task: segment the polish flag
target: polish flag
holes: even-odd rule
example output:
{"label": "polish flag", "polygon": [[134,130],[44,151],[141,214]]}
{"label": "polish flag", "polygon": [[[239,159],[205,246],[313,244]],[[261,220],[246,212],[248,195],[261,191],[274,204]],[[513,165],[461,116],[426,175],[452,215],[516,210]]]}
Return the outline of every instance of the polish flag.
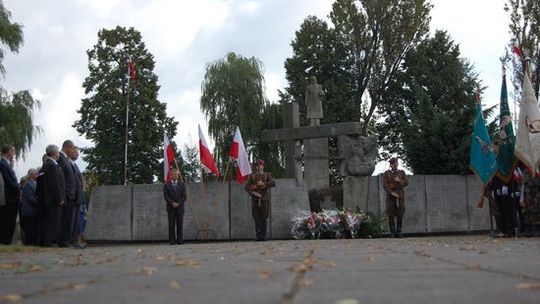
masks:
{"label": "polish flag", "polygon": [[164,145],[164,152],[163,156],[164,160],[164,181],[170,181],[170,170],[171,166],[174,161],[175,157],[174,156],[174,152],[171,144],[168,137],[165,132],[164,134],[164,141],[163,139]]}
{"label": "polish flag", "polygon": [[252,173],[251,167],[240,131],[239,127],[237,127],[234,136],[233,141],[229,155],[231,158],[235,159],[237,164],[236,171],[236,181],[239,183],[243,183],[248,175]]}
{"label": "polish flag", "polygon": [[522,57],[524,57],[523,53],[521,49],[518,44],[514,44],[512,47],[512,52],[515,53],[521,60],[525,59]]}
{"label": "polish flag", "polygon": [[200,160],[202,165],[205,169],[208,172],[212,172],[215,176],[219,176],[219,172],[212,155],[207,144],[204,136],[202,131],[200,127],[200,125],[198,125],[199,136],[199,140]]}
{"label": "polish flag", "polygon": [[132,81],[135,81],[136,79],[136,75],[134,67],[134,64],[132,59],[131,56],[128,60],[128,74]]}

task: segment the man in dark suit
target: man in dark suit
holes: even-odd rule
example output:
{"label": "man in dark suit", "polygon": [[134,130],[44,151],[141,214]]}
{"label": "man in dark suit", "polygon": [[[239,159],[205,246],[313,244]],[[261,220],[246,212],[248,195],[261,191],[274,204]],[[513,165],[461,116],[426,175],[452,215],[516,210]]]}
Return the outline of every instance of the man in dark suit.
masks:
{"label": "man in dark suit", "polygon": [[58,164],[62,170],[65,182],[65,204],[62,209],[61,224],[61,230],[59,246],[64,247],[70,247],[74,246],[74,241],[73,237],[74,233],[74,221],[78,210],[77,201],[77,183],[71,158],[72,158],[75,152],[76,148],[74,144],[71,140],[65,140],[62,146],[62,149],[59,154]]}
{"label": "man in dark suit", "polygon": [[64,175],[61,168],[57,162],[59,158],[59,148],[55,145],[49,145],[46,149],[47,158],[40,172],[40,175],[37,180],[37,191],[39,203],[44,207],[44,238],[43,242],[45,246],[53,246],[55,243],[61,245],[60,240],[60,236],[62,208],[65,204],[65,182]]}
{"label": "man in dark suit", "polygon": [[79,168],[75,162],[79,156],[79,152],[76,146],[70,156],[71,168],[73,171],[75,179],[75,190],[74,213],[74,219],[72,223],[71,231],[72,233],[70,237],[72,242],[74,246],[79,248],[83,248],[83,245],[79,241],[79,230],[80,210],[83,200],[83,179],[82,174]]}
{"label": "man in dark suit", "polygon": [[12,243],[20,201],[20,186],[12,167],[13,161],[16,154],[15,149],[12,145],[5,144],[1,149],[0,170],[4,183],[5,201],[5,205],[0,207],[0,243],[8,245]]}
{"label": "man in dark suit", "polygon": [[[169,228],[169,239],[170,245],[179,244],[183,244],[183,226],[184,206],[187,196],[186,189],[184,183],[178,180],[179,178],[179,170],[173,168],[170,173],[171,175],[171,181],[166,182],[164,186],[164,198],[166,202]],[[176,238],[175,235],[175,224],[176,226]]]}

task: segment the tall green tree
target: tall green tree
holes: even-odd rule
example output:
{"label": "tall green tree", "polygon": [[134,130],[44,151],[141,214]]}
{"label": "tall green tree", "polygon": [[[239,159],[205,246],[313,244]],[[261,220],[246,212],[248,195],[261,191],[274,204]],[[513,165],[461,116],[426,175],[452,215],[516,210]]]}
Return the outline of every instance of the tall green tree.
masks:
{"label": "tall green tree", "polygon": [[24,90],[16,92],[12,94],[0,88],[0,144],[8,143],[13,145],[17,152],[17,157],[24,156],[32,144],[35,137],[41,132],[41,128],[33,124],[33,111],[39,108],[40,102],[32,97],[29,91]]}
{"label": "tall green tree", "polygon": [[230,52],[223,58],[206,65],[206,71],[202,85],[202,95],[200,99],[200,108],[208,120],[208,132],[215,142],[214,157],[218,166],[223,170],[227,160],[229,151],[236,126],[239,126],[248,153],[253,150],[254,146],[259,140],[262,125],[261,114],[268,103],[264,91],[264,70],[262,62],[254,57],[249,58]]}
{"label": "tall green tree", "polygon": [[[165,131],[171,139],[175,136],[177,123],[166,115],[166,105],[157,99],[159,88],[157,75],[153,72],[155,65],[154,57],[146,48],[140,33],[133,28],[117,27],[113,29],[103,29],[99,31],[97,44],[87,52],[89,74],[85,79],[83,86],[88,97],[82,99],[82,104],[78,112],[81,118],[73,124],[79,133],[93,142],[95,146],[84,149],[84,158],[88,163],[88,170],[96,175],[100,184],[123,184],[125,123],[126,103],[128,91],[130,106],[129,118],[128,183],[152,183],[161,170],[159,160],[163,154],[162,139]],[[129,82],[127,72],[128,68],[127,61],[130,56],[133,60],[137,80]]]}
{"label": "tall green tree", "polygon": [[184,145],[183,154],[183,160],[181,172],[183,180],[186,182],[192,183],[196,182],[200,182],[201,178],[201,168],[199,158],[199,149],[197,145],[193,143],[188,143]]}
{"label": "tall green tree", "polygon": [[344,121],[359,121],[363,123],[363,133],[367,134],[373,124],[371,120],[378,105],[385,102],[382,95],[398,69],[406,54],[425,37],[429,27],[431,4],[423,0],[335,0],[330,15],[331,26],[316,17],[307,17],[292,42],[293,56],[285,61],[286,74],[289,84],[287,91],[301,106],[301,110],[305,109],[304,103],[306,80],[309,76],[316,76],[326,93],[323,109],[325,117],[322,122],[329,123]]}
{"label": "tall green tree", "polygon": [[11,21],[11,13],[5,7],[2,1],[0,1],[0,41],[2,45],[0,48],[0,73],[5,77],[5,69],[3,65],[3,60],[5,57],[6,51],[6,47],[12,52],[17,53],[19,49],[23,42],[23,36],[22,25]]}
{"label": "tall green tree", "polygon": [[[510,13],[509,31],[511,35],[511,40],[508,45],[511,50],[514,45],[520,46],[530,59],[530,68],[532,75],[532,84],[536,96],[538,99],[540,84],[540,1],[536,0],[508,0],[505,6],[505,10]],[[520,92],[523,79],[524,67],[521,60],[515,56],[510,56],[514,73],[512,81],[515,92]]]}
{"label": "tall green tree", "polygon": [[453,42],[446,32],[437,31],[434,36],[424,41],[406,56],[403,64],[383,96],[389,102],[382,105],[379,109],[384,121],[378,125],[379,141],[384,149],[392,153],[396,153],[405,160],[415,174],[464,174],[469,172],[470,137],[475,117],[475,93],[480,85],[477,74],[467,60],[460,57],[459,46]]}

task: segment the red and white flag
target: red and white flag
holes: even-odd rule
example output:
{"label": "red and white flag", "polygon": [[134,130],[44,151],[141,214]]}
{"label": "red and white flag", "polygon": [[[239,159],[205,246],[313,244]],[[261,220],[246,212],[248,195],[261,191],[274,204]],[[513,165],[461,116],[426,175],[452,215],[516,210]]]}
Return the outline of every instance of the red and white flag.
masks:
{"label": "red and white flag", "polygon": [[170,170],[171,166],[174,161],[175,157],[174,156],[174,152],[171,144],[168,137],[165,132],[164,134],[164,141],[163,139],[164,145],[164,152],[163,156],[164,160],[164,181],[170,181]]}
{"label": "red and white flag", "polygon": [[132,81],[135,81],[136,79],[136,75],[134,67],[134,65],[133,61],[131,57],[129,57],[128,62],[128,75]]}
{"label": "red and white flag", "polygon": [[207,144],[204,136],[200,127],[200,125],[198,125],[199,137],[199,145],[200,157],[201,163],[203,167],[208,172],[212,172],[215,176],[219,176],[219,172],[212,155]]}
{"label": "red and white flag", "polygon": [[234,136],[233,141],[229,155],[232,158],[236,160],[236,182],[243,183],[247,176],[252,173],[251,166],[245,147],[240,131],[239,127],[237,127]]}

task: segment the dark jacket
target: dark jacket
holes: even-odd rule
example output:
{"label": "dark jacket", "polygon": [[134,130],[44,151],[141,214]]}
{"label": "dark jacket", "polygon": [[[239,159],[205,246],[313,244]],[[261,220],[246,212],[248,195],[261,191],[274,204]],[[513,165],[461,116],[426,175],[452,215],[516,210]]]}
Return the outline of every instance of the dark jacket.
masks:
{"label": "dark jacket", "polygon": [[36,182],[30,179],[23,185],[23,202],[21,211],[23,216],[35,216],[39,214],[38,198],[36,192]]}
{"label": "dark jacket", "polygon": [[83,189],[83,181],[82,174],[80,170],[76,164],[72,162],[71,165],[72,168],[74,173],[75,183],[75,188],[76,190],[75,195],[75,199],[74,201],[75,205],[80,205],[82,204],[84,199],[83,196],[84,196]]}
{"label": "dark jacket", "polygon": [[173,181],[165,182],[164,189],[164,198],[166,202],[167,211],[174,209],[172,206],[173,202],[179,203],[182,206],[186,200],[187,196],[186,188],[183,182],[177,180],[176,187],[173,186]]}
{"label": "dark jacket", "polygon": [[61,169],[62,169],[63,175],[65,182],[65,190],[66,204],[73,204],[77,199],[77,187],[75,175],[73,167],[69,158],[65,156],[61,151],[60,156],[57,162]]}
{"label": "dark jacket", "polygon": [[0,172],[2,175],[4,181],[5,199],[7,205],[12,204],[19,204],[20,198],[20,186],[15,174],[8,161],[4,158],[0,158]]}
{"label": "dark jacket", "polygon": [[6,205],[5,194],[5,187],[3,177],[1,173],[0,175],[0,206],[4,206]]}
{"label": "dark jacket", "polygon": [[[383,188],[387,193],[387,197],[393,197],[391,193],[394,192],[398,194],[399,198],[405,198],[404,187],[408,186],[408,181],[407,181],[405,172],[402,170],[398,170],[394,171],[390,169],[385,171],[383,175]],[[399,176],[400,180],[399,182],[395,181],[395,176]]]}
{"label": "dark jacket", "polygon": [[65,179],[61,168],[53,159],[47,159],[41,170],[37,180],[37,192],[40,205],[46,208],[51,207],[58,206],[61,201],[66,201],[65,194],[66,194],[65,187]]}

